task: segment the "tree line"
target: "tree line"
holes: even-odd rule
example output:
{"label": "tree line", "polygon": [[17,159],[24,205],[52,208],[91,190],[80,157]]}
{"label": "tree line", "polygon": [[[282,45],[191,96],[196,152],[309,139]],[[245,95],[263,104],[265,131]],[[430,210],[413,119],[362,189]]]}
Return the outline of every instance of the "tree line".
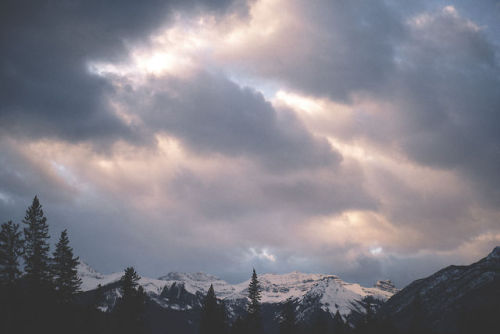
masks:
{"label": "tree line", "polygon": [[22,221],[23,227],[10,221],[2,223],[0,233],[0,333],[14,334],[19,333],[114,333],[136,334],[144,332],[142,314],[146,294],[138,284],[139,277],[132,267],[127,268],[119,283],[121,295],[111,313],[101,312],[98,307],[103,298],[101,286],[96,290],[94,302],[82,303],[78,301],[82,281],[78,276],[77,267],[80,259],[74,256],[73,250],[70,246],[67,230],[62,231],[52,253],[50,253],[49,234],[47,219],[37,196],[35,196]]}
{"label": "tree line", "polygon": [[[78,276],[77,267],[80,259],[74,256],[66,229],[62,231],[52,253],[50,251],[48,223],[38,198],[36,195],[27,210],[21,226],[10,221],[2,223],[0,233],[0,333],[76,333],[97,333],[144,334],[149,332],[145,319],[147,296],[139,282],[140,277],[133,267],[126,268],[118,284],[119,296],[111,310],[101,310],[100,306],[105,299],[103,287],[99,286],[94,292],[92,300],[87,299],[82,302],[80,289],[82,282]],[[216,297],[215,290],[211,284],[203,301],[199,315],[198,334],[263,334],[266,330],[263,325],[260,282],[254,268],[248,288],[248,302],[244,313],[231,323],[224,302]],[[288,300],[282,307],[281,313],[275,320],[280,334],[356,334],[397,333],[390,323],[381,321],[375,317],[368,303],[365,317],[359,321],[356,329],[345,323],[338,311],[332,318],[328,313],[320,311],[310,324],[305,324],[297,319],[296,310],[293,300]]]}

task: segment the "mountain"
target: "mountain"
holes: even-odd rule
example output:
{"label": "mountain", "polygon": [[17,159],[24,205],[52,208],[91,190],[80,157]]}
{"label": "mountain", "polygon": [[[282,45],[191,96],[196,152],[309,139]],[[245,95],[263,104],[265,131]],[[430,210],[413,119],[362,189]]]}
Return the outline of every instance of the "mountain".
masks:
{"label": "mountain", "polygon": [[379,317],[388,318],[403,332],[415,331],[418,326],[421,332],[449,334],[462,333],[498,333],[500,329],[499,317],[500,313],[500,247],[496,247],[488,256],[473,264],[466,266],[449,266],[424,279],[416,280],[390,298],[379,310]]}
{"label": "mountain", "polygon": [[[292,301],[296,308],[298,319],[304,322],[308,321],[318,312],[323,312],[333,316],[338,310],[345,320],[352,322],[361,314],[365,313],[367,305],[377,308],[394,294],[397,290],[390,281],[378,281],[374,287],[364,287],[358,284],[344,282],[338,276],[322,274],[309,274],[296,272],[285,274],[263,274],[258,277],[262,288],[262,299],[264,315],[270,322],[278,317],[284,302],[288,300]],[[238,284],[230,284],[212,275],[201,273],[186,273],[172,272],[157,279],[142,277],[139,282],[148,295],[148,302],[152,312],[161,313],[183,312],[184,321],[195,323],[204,297],[212,283],[218,298],[224,301],[230,318],[234,320],[239,315],[243,314],[246,306],[249,280]],[[123,272],[106,275],[99,273],[82,261],[78,268],[79,275],[82,280],[82,290],[87,292],[87,296],[100,285],[103,287],[105,299],[99,307],[103,310],[111,310],[120,294],[118,282]]]}

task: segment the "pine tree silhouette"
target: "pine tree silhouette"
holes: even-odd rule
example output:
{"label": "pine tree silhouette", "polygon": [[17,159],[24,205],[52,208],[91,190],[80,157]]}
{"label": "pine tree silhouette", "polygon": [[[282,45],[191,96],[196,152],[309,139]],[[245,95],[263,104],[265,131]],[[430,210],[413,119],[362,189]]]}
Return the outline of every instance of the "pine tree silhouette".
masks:
{"label": "pine tree silhouette", "polygon": [[19,316],[21,313],[23,303],[19,295],[18,279],[21,273],[19,267],[19,258],[22,254],[23,246],[19,229],[19,225],[13,223],[10,221],[2,224],[0,234],[0,332],[5,333],[14,333],[18,327]]}
{"label": "pine tree silhouette", "polygon": [[248,293],[249,303],[247,309],[247,320],[248,328],[250,333],[259,333],[262,331],[261,308],[261,289],[260,285],[255,269],[253,269],[252,277],[249,284]]}
{"label": "pine tree silhouette", "polygon": [[82,282],[78,276],[77,267],[79,262],[77,257],[73,257],[73,250],[69,245],[69,240],[65,229],[61,234],[55,250],[53,254],[52,265],[52,271],[54,287],[56,291],[59,301],[63,303],[68,303],[72,301],[75,294],[78,292]]}
{"label": "pine tree silhouette", "polygon": [[23,242],[21,238],[21,233],[19,230],[19,224],[14,224],[11,220],[1,225],[0,236],[0,284],[8,286],[12,286],[20,276],[21,272],[19,268],[19,259],[23,252]]}
{"label": "pine tree silhouette", "polygon": [[144,333],[144,323],[145,293],[142,287],[138,284],[140,277],[136,272],[133,267],[128,267],[120,280],[120,284],[121,298],[119,299],[115,308],[115,317],[117,324],[116,328],[118,333],[129,334],[137,334]]}
{"label": "pine tree silhouette", "polygon": [[24,229],[24,245],[25,275],[32,285],[46,285],[50,282],[49,251],[49,239],[48,226],[41,206],[37,196],[35,196],[31,205],[27,210],[23,223],[27,225]]}
{"label": "pine tree silhouette", "polygon": [[226,323],[226,317],[224,305],[218,303],[213,286],[212,284],[209,289],[205,298],[201,312],[200,323],[200,327],[199,334],[222,334],[227,332]]}
{"label": "pine tree silhouette", "polygon": [[25,310],[25,320],[22,324],[25,328],[25,332],[45,332],[54,331],[55,307],[50,264],[49,249],[49,239],[48,226],[40,203],[36,195],[28,208],[23,222],[26,226],[23,230],[24,234],[24,270],[23,283],[25,287],[23,290]]}

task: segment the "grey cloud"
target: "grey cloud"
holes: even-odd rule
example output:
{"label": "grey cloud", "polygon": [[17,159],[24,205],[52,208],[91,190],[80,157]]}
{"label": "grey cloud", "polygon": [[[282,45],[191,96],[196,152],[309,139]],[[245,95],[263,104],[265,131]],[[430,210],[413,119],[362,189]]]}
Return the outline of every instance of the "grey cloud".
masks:
{"label": "grey cloud", "polygon": [[[472,208],[473,196],[467,193],[455,193],[451,190],[443,192],[437,191],[422,192],[408,187],[402,181],[392,176],[386,175],[384,185],[377,188],[378,194],[384,200],[384,205],[380,206],[378,211],[399,227],[404,229],[413,236],[392,248],[397,252],[408,252],[426,249],[441,250],[454,248],[458,245],[479,235],[486,229],[494,228],[494,223],[487,221],[478,221]],[[446,189],[446,185],[442,183],[441,188]]]}
{"label": "grey cloud", "polygon": [[363,255],[356,259],[354,268],[344,272],[340,273],[341,277],[347,281],[359,282],[367,286],[371,286],[378,280],[386,279],[383,273],[382,263],[376,258]]}
{"label": "grey cloud", "polygon": [[343,167],[315,178],[310,176],[293,175],[287,176],[277,176],[261,175],[262,170],[240,167],[237,173],[222,169],[220,175],[209,177],[204,177],[188,170],[184,170],[178,173],[174,179],[166,182],[165,187],[170,192],[176,194],[175,198],[180,207],[186,205],[185,210],[189,211],[196,207],[196,215],[215,221],[227,221],[233,224],[246,224],[246,220],[258,220],[252,226],[275,220],[272,216],[278,217],[288,225],[297,224],[310,217],[337,214],[346,210],[375,210],[379,204],[376,199],[369,195],[363,185],[363,176],[360,170]]}
{"label": "grey cloud", "polygon": [[[111,1],[3,1],[1,5],[0,36],[0,129],[16,136],[29,138],[56,137],[72,141],[92,140],[100,143],[121,138],[134,141],[148,140],[140,131],[129,127],[109,109],[106,96],[114,90],[106,80],[93,75],[87,70],[87,62],[91,60],[114,61],[127,58],[126,42],[141,42],[147,39],[150,32],[164,25],[173,11],[194,8],[222,11],[231,4],[231,0],[211,1],[132,1]],[[238,0],[239,5],[244,9],[244,4]]]}
{"label": "grey cloud", "polygon": [[294,115],[292,111],[284,110],[278,111],[259,93],[250,88],[242,88],[220,74],[200,72],[194,78],[184,79],[169,77],[153,79],[147,84],[137,90],[124,90],[118,98],[127,101],[126,108],[139,116],[146,126],[156,132],[163,131],[178,138],[192,150],[198,153],[221,153],[225,155],[255,158],[268,168],[278,171],[292,170],[297,168],[335,166],[341,161],[341,155],[332,149],[326,139],[313,136]]}
{"label": "grey cloud", "polygon": [[340,277],[348,281],[359,282],[367,286],[372,286],[376,281],[389,279],[395,284],[397,288],[403,288],[414,280],[426,277],[439,270],[451,264],[458,264],[457,259],[452,256],[443,256],[423,254],[399,256],[389,255],[380,256],[360,255],[354,260],[352,268],[343,271],[339,273]]}
{"label": "grey cloud", "polygon": [[314,95],[327,96],[337,100],[348,101],[353,91],[366,90],[376,90],[380,82],[386,80],[394,70],[395,45],[402,39],[405,33],[405,27],[394,9],[381,1],[359,1],[315,1],[314,6],[308,1],[296,1],[292,7],[295,15],[301,19],[299,24],[287,28],[272,47],[250,49],[248,53],[240,54],[239,62],[246,60],[255,61],[254,68],[258,73],[275,77],[291,87]]}
{"label": "grey cloud", "polygon": [[[148,43],[142,39],[168,19],[172,10],[190,8],[221,10],[235,5],[225,1],[203,4],[197,1],[182,2],[3,1],[0,8],[0,130],[4,134],[0,147],[0,219],[20,221],[34,193],[39,194],[54,232],[67,227],[77,254],[101,270],[110,272],[134,263],[144,274],[156,276],[171,270],[203,270],[243,278],[225,268],[233,266],[240,272],[247,270],[241,264],[248,248],[272,246],[279,263],[274,265],[261,260],[248,260],[243,265],[257,264],[262,271],[319,271],[340,274],[343,278],[371,284],[374,278],[392,278],[400,285],[450,263],[451,258],[429,256],[388,258],[360,257],[351,271],[332,264],[345,262],[344,255],[363,246],[351,245],[345,249],[321,249],[321,254],[312,254],[313,245],[299,245],[284,231],[292,224],[299,224],[314,215],[327,215],[349,209],[374,210],[400,227],[411,226],[429,238],[413,248],[450,249],[484,231],[499,231],[494,222],[476,221],[469,210],[476,200],[466,196],[444,198],[438,194],[419,194],[387,176],[376,176],[386,180],[386,193],[366,194],[362,170],[347,170],[340,156],[324,139],[315,137],[288,110],[277,110],[252,89],[241,88],[217,73],[200,73],[193,81],[169,78],[150,82],[141,91],[120,91],[107,80],[90,74],[85,66],[88,60],[120,61],[127,58],[125,42]],[[260,72],[286,82],[289,87],[347,102],[351,93],[359,91],[394,105],[393,118],[360,124],[352,138],[362,137],[402,149],[410,158],[425,166],[456,171],[476,185],[479,192],[495,206],[500,202],[498,170],[500,166],[498,41],[492,41],[491,28],[477,31],[463,18],[443,14],[438,7],[414,7],[408,11],[398,8],[399,2],[326,1],[304,7],[303,18],[313,22],[304,33],[304,43],[262,58]],[[157,180],[160,195],[173,192],[184,205],[162,209],[150,216],[133,206],[135,189],[117,186],[113,191],[98,189],[83,195],[41,164],[18,152],[6,137],[29,138],[52,137],[73,141],[106,142],[121,138],[136,142],[150,139],[148,130],[166,132],[198,155],[222,156],[229,159],[250,158],[250,168],[241,168],[239,178],[227,178],[222,167],[218,177],[207,178],[190,171],[180,172],[172,182]],[[110,111],[107,98],[120,98],[146,125],[135,128],[124,123]],[[417,31],[407,26],[405,20],[420,11],[429,9],[431,22]],[[207,232],[234,238],[233,247],[203,244]],[[302,263],[289,260],[299,255],[308,260]],[[395,126],[380,129],[385,120]],[[481,2],[482,16],[489,3]],[[409,251],[395,246],[393,252]],[[498,25],[498,20],[490,19],[489,23]],[[251,163],[254,159],[266,168]],[[283,239],[274,237],[283,231]],[[298,43],[291,37],[287,43]]]}
{"label": "grey cloud", "polygon": [[467,19],[448,13],[442,12],[430,16],[429,21],[421,28],[415,28],[411,38],[402,50],[403,65],[392,83],[388,85],[388,97],[394,99],[399,107],[402,131],[396,140],[412,158],[423,164],[441,168],[458,170],[474,182],[487,197],[487,202],[500,203],[500,180],[496,171],[500,166],[500,120],[498,110],[500,103],[500,69],[496,56],[498,50],[493,43],[488,40],[483,32],[473,27]]}
{"label": "grey cloud", "polygon": [[[500,179],[497,172],[500,167],[500,121],[499,117],[500,95],[499,39],[492,32],[499,30],[498,21],[491,18],[499,12],[495,2],[485,2],[473,10],[474,2],[459,2],[456,12],[442,9],[449,3],[423,2],[408,9],[399,2],[325,1],[313,6],[298,1],[298,11],[306,22],[293,32],[297,47],[279,42],[274,47],[253,50],[241,55],[257,73],[283,81],[292,89],[299,90],[315,96],[327,96],[336,101],[349,101],[353,94],[360,94],[392,106],[393,110],[385,120],[376,119],[385,115],[376,115],[352,129],[353,133],[337,135],[352,138],[366,138],[387,147],[396,147],[421,165],[458,171],[478,189],[484,204],[498,205],[500,201]],[[484,26],[482,21],[475,23],[467,19],[468,9],[478,18],[485,16],[490,26]],[[422,13],[419,24],[408,22]]]}

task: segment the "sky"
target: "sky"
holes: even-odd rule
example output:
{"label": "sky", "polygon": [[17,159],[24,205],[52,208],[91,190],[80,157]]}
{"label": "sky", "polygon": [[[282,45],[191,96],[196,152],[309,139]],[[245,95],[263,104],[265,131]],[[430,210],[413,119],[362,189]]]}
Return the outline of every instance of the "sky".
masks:
{"label": "sky", "polygon": [[171,271],[208,272],[234,283],[248,278],[254,266],[258,273],[314,272],[336,274],[347,281],[371,285],[379,279],[391,279],[400,287],[450,264],[469,264],[487,255],[500,241],[500,1],[224,0],[153,1],[113,0],[6,1],[0,4],[0,221],[21,221],[34,196],[38,195],[46,213],[53,241],[66,228],[76,255],[99,271],[110,274],[132,264],[142,276],[157,277]]}

